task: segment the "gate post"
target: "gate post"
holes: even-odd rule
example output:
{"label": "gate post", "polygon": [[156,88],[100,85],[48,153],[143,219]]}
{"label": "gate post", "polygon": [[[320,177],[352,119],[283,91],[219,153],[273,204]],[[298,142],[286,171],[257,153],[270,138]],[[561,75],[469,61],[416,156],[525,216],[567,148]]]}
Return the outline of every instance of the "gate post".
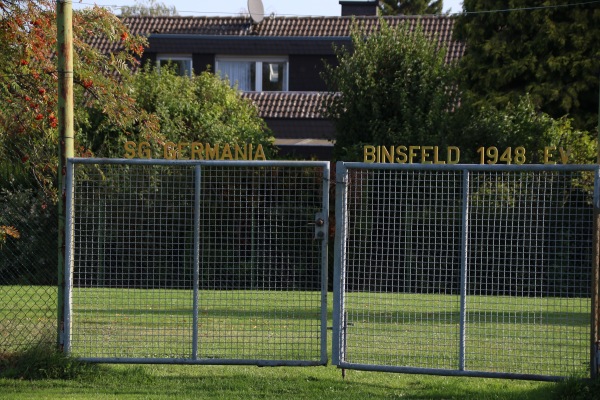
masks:
{"label": "gate post", "polygon": [[600,186],[600,169],[597,169],[595,173],[594,185],[593,220],[593,245],[591,295],[591,347],[590,368],[591,378],[597,378],[600,361],[600,340],[599,336],[600,324],[599,290],[600,268]]}
{"label": "gate post", "polygon": [[335,239],[333,289],[333,304],[332,365],[338,365],[345,360],[345,354],[341,354],[344,348],[345,335],[345,331],[341,325],[345,323],[344,312],[344,302],[343,298],[345,289],[342,280],[344,276],[345,260],[346,220],[345,214],[347,205],[346,198],[347,170],[343,162],[338,161],[336,165],[336,187],[335,210]]}

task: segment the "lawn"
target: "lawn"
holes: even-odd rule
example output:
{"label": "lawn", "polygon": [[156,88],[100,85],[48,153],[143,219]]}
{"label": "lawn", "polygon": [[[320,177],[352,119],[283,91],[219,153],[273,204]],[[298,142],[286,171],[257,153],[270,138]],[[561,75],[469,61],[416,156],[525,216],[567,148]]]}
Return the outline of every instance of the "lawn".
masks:
{"label": "lawn", "polygon": [[443,377],[350,371],[343,380],[339,369],[332,367],[318,367],[296,368],[291,367],[263,368],[247,366],[186,366],[148,365],[142,366],[112,365],[101,367],[93,374],[70,380],[39,380],[35,381],[0,379],[0,392],[3,399],[207,399],[363,399],[484,399],[547,400],[554,398],[557,387],[556,383],[475,378]]}
{"label": "lawn", "polygon": [[[101,365],[90,374],[84,374],[73,379],[33,380],[0,379],[1,398],[244,398],[344,399],[385,398],[449,399],[554,399],[559,386],[553,383],[517,380],[382,373],[350,370],[342,380],[341,370],[332,366],[264,368],[235,365]],[[465,362],[467,369],[505,372],[520,371],[531,363],[534,373],[586,376],[589,348],[589,299],[486,297],[474,297],[468,301]],[[320,311],[320,294],[313,292],[201,291],[199,295],[197,360],[211,363],[220,360],[288,359],[318,362],[321,342]],[[189,290],[78,289],[73,294],[72,355],[86,357],[169,357],[190,359],[193,352],[193,295]],[[456,369],[460,324],[457,296],[354,293],[346,297],[348,318],[346,350],[349,362],[427,366]],[[32,287],[22,290],[0,286],[0,333],[5,340],[16,325],[21,335],[27,330],[27,324],[37,328],[39,324],[52,325],[51,312],[55,299],[47,294],[55,292]],[[331,360],[331,330],[327,330],[327,350]],[[331,328],[332,297],[329,293],[328,324]]]}

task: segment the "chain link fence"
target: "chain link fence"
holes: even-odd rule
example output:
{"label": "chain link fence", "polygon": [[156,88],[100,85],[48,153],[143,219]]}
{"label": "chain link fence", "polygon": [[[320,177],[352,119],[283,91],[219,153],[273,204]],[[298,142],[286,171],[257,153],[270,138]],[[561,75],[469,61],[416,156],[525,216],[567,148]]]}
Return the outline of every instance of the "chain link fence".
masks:
{"label": "chain link fence", "polygon": [[43,192],[28,188],[0,190],[0,354],[8,354],[26,349],[38,345],[55,345],[57,340],[57,266],[58,261],[57,242],[58,217],[57,204]]}

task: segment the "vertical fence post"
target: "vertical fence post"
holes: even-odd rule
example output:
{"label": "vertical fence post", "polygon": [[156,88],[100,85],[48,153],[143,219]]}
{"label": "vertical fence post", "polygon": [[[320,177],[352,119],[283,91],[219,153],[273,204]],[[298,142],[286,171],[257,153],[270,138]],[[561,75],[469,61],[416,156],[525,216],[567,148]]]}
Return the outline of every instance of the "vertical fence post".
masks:
{"label": "vertical fence post", "polygon": [[600,324],[599,287],[600,271],[600,186],[600,169],[597,169],[595,173],[594,185],[593,218],[593,245],[591,295],[591,342],[590,373],[592,378],[597,378],[600,361],[600,340],[599,336]]}
{"label": "vertical fence post", "polygon": [[67,354],[71,354],[71,340],[72,324],[71,315],[72,303],[73,267],[74,237],[73,239],[74,229],[73,224],[74,220],[73,211],[74,207],[73,203],[74,197],[74,164],[71,162],[67,162],[66,169],[66,188],[65,209],[66,213],[65,224],[65,262],[63,266],[59,265],[59,269],[64,267],[64,296],[63,315],[64,319],[63,336],[63,351]]}
{"label": "vertical fence post", "polygon": [[335,234],[334,265],[333,298],[333,328],[332,343],[333,347],[332,356],[332,363],[338,366],[345,356],[342,352],[344,348],[342,343],[346,341],[342,336],[346,332],[342,330],[344,306],[344,286],[341,281],[345,275],[345,262],[346,218],[347,174],[347,170],[343,162],[337,162],[336,167],[336,175]]}
{"label": "vertical fence post", "polygon": [[195,165],[194,181],[195,179],[194,186],[195,191],[194,200],[193,228],[194,232],[193,237],[194,242],[193,247],[193,306],[192,349],[192,359],[197,361],[198,353],[198,333],[199,311],[199,285],[200,253],[200,235],[201,185],[201,165]]}
{"label": "vertical fence post", "polygon": [[327,305],[328,277],[328,245],[329,223],[329,196],[330,180],[331,176],[329,164],[323,167],[323,184],[322,188],[323,192],[322,205],[322,215],[324,223],[324,236],[321,242],[321,363],[326,364],[328,356],[327,341],[327,324],[328,320]]}
{"label": "vertical fence post", "polygon": [[460,298],[459,347],[459,371],[465,371],[465,352],[466,318],[467,275],[468,260],[469,210],[469,171],[465,169],[463,173],[462,210],[461,250],[461,264],[460,287]]}

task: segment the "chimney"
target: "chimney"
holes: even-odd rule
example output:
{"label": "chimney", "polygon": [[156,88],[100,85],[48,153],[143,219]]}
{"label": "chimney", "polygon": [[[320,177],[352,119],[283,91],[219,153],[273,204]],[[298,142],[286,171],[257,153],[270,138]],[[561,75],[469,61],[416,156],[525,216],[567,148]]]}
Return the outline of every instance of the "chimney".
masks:
{"label": "chimney", "polygon": [[378,8],[378,1],[376,0],[350,1],[340,0],[339,3],[341,6],[341,16],[376,16]]}

